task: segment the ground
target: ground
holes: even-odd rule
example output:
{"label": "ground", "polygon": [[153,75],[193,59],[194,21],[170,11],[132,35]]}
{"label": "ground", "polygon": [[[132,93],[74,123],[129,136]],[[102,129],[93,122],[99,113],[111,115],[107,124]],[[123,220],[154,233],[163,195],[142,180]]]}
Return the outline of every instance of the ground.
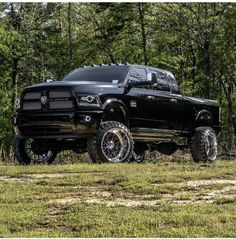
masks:
{"label": "ground", "polygon": [[25,167],[21,166],[4,165],[0,166],[0,237],[236,237],[236,160],[226,160],[218,161],[213,164],[197,164],[189,160],[176,162],[162,161],[139,164],[120,164],[116,165],[108,164],[95,165],[84,163],[46,166],[47,165]]}

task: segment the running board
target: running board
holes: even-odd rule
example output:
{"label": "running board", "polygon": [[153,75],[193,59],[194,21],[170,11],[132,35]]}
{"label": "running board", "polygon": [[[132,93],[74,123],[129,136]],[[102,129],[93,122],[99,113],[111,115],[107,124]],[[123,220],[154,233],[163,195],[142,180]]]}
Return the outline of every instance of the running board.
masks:
{"label": "running board", "polygon": [[176,137],[181,138],[185,138],[186,136],[189,132],[185,131],[186,132],[175,130],[162,129],[144,128],[131,128],[130,130],[134,139],[134,140],[139,141],[153,142],[158,141],[164,141],[166,142],[173,141]]}

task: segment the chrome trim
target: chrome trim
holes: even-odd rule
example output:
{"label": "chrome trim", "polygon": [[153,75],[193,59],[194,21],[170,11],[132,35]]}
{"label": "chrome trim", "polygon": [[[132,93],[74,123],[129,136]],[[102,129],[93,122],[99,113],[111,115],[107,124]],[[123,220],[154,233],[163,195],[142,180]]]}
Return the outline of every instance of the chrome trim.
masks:
{"label": "chrome trim", "polygon": [[130,130],[134,139],[134,140],[141,141],[153,142],[154,141],[167,141],[165,142],[172,141],[174,138],[179,137],[177,138],[182,138],[186,137],[183,135],[189,134],[189,131],[174,130],[162,129],[144,128],[131,128],[131,130]]}

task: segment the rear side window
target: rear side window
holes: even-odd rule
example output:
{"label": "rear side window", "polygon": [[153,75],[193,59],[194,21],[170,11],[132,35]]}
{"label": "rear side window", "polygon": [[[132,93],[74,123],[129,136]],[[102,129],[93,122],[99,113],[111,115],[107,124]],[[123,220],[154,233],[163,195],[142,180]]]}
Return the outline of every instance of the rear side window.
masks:
{"label": "rear side window", "polygon": [[153,71],[151,72],[155,72],[157,76],[157,83],[155,87],[155,89],[160,90],[167,91],[171,90],[170,89],[167,77],[165,73],[161,71]]}
{"label": "rear side window", "polygon": [[130,74],[129,81],[130,82],[136,82],[143,81],[147,81],[147,73],[145,69],[143,68],[133,68]]}
{"label": "rear side window", "polygon": [[179,93],[179,90],[178,85],[175,78],[173,74],[168,73],[168,78],[169,84],[174,94],[175,93]]}

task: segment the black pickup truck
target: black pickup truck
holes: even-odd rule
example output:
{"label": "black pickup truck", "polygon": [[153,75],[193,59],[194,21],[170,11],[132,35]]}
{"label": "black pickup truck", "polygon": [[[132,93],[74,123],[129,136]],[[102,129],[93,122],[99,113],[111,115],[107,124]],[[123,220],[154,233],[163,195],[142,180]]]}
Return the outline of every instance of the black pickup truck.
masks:
{"label": "black pickup truck", "polygon": [[174,76],[170,72],[149,66],[122,64],[101,64],[77,69],[71,72],[60,81],[44,83],[25,88],[21,96],[15,100],[16,114],[14,118],[14,127],[16,134],[14,145],[15,157],[21,164],[38,163],[52,163],[59,151],[66,150],[72,150],[78,153],[88,152],[93,162],[110,162],[143,161],[146,150],[156,150],[168,155],[174,153],[178,148],[189,147],[194,161],[199,162],[215,161],[217,154],[217,140],[216,135],[220,129],[220,107],[216,101],[183,96],[180,92]]}

